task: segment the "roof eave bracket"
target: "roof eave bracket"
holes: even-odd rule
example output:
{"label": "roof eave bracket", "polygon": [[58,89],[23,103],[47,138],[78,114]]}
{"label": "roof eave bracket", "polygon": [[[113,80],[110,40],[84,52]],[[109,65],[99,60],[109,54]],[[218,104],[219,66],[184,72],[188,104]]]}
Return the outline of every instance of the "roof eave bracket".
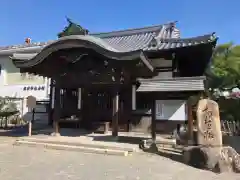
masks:
{"label": "roof eave bracket", "polygon": [[140,58],[142,61],[148,68],[151,72],[154,72],[155,69],[154,68],[150,61],[144,53],[142,50],[140,53]]}

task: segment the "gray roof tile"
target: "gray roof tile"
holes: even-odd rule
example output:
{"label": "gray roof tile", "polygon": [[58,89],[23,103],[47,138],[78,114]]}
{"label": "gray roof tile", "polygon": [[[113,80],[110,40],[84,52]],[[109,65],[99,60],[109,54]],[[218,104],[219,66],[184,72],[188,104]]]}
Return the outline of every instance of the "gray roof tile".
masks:
{"label": "gray roof tile", "polygon": [[166,92],[185,91],[203,91],[204,89],[204,83],[205,77],[180,77],[182,78],[163,79],[139,79],[140,84],[141,82],[139,89],[138,87],[137,92]]}
{"label": "gray roof tile", "polygon": [[[100,39],[110,47],[120,52],[126,52],[138,50],[143,49],[141,50],[148,51],[163,50],[180,48],[184,47],[197,45],[200,44],[209,43],[217,39],[214,34],[210,34],[202,36],[191,38],[186,38],[184,39],[180,38],[180,31],[175,27],[175,23],[170,23],[168,24],[140,28],[136,29],[131,29],[119,31],[115,31],[106,33],[98,33],[88,34],[91,36],[96,37],[96,39]],[[0,47],[0,51],[2,50],[17,49],[19,48],[36,47],[38,46],[43,47],[55,41],[50,41],[48,42],[37,43],[18,45],[14,46]]]}
{"label": "gray roof tile", "polygon": [[103,40],[108,43],[108,44],[114,48],[124,52],[128,51],[132,51],[136,50],[143,49],[148,46],[148,45],[152,40],[155,36],[155,34],[154,32],[150,32],[148,33],[140,34],[136,34],[128,36],[121,36],[109,38],[104,38]]}
{"label": "gray roof tile", "polygon": [[143,49],[143,50],[150,51],[158,50],[173,49],[185,47],[191,46],[208,43],[212,42],[217,40],[217,36],[216,38],[215,33],[210,33],[212,34],[209,34],[192,38],[157,38],[153,39],[149,46]]}
{"label": "gray roof tile", "polygon": [[179,38],[180,36],[179,30],[175,28],[171,29],[173,24],[169,23],[171,24],[159,25],[161,26],[155,26],[137,29],[133,29],[131,30],[114,32],[110,33],[100,34],[93,34],[91,35],[96,36],[102,39],[114,48],[124,52],[137,50],[147,48],[149,44],[152,40],[162,38],[160,39]]}
{"label": "gray roof tile", "polygon": [[[114,48],[124,52],[128,51],[132,51],[146,48],[151,41],[155,38],[163,38],[161,39],[170,38],[179,38],[180,36],[179,30],[175,28],[175,23],[171,23],[167,24],[140,28],[134,29],[129,29],[120,31],[116,31],[105,33],[95,33],[91,34],[91,32],[89,35],[103,39],[104,41]],[[0,47],[0,50],[5,50],[23,48],[41,46],[39,47],[43,47],[53,42],[54,41],[51,41],[47,42],[43,42],[28,44],[15,45],[3,47]]]}

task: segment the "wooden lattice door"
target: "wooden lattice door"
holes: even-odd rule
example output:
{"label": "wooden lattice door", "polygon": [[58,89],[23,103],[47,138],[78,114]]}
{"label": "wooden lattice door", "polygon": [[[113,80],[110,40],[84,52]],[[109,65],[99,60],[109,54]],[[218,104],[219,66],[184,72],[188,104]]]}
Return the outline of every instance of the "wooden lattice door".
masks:
{"label": "wooden lattice door", "polygon": [[112,116],[112,96],[111,92],[107,89],[89,88],[90,89],[85,89],[84,92],[83,107],[84,109],[85,119],[89,119],[87,120],[93,122],[100,121],[106,121],[111,122]]}

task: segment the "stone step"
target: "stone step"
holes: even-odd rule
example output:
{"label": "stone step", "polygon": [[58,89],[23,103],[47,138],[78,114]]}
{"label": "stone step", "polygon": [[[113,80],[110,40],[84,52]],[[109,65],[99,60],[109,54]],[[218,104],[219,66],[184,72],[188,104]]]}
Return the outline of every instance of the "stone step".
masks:
{"label": "stone step", "polygon": [[122,150],[110,149],[104,148],[88,147],[80,146],[68,145],[49,143],[37,142],[25,141],[17,140],[13,145],[21,146],[36,147],[40,147],[50,149],[59,150],[74,151],[88,153],[92,153],[109,155],[126,156],[133,154],[131,152]]}
{"label": "stone step", "polygon": [[[160,138],[156,140],[156,146],[162,148],[160,147],[165,147],[169,148],[177,146],[176,145],[176,140],[174,139],[168,139]],[[148,146],[152,143],[152,139],[148,139],[146,140],[142,140],[143,143]]]}
{"label": "stone step", "polygon": [[164,143],[160,142],[161,143],[156,142],[157,147],[161,147],[165,148],[163,147],[169,148],[177,146],[176,145],[175,143],[166,143],[162,142]]}
{"label": "stone step", "polygon": [[23,141],[39,143],[47,143],[59,145],[75,146],[91,148],[108,149],[124,151],[130,152],[138,152],[139,150],[138,146],[134,147],[127,147],[122,144],[119,146],[115,145],[117,144],[113,144],[110,142],[96,142],[88,140],[82,140],[81,142],[77,141],[73,141],[71,142],[66,139],[61,141],[62,140],[51,140],[47,139],[29,138],[22,138],[17,140],[18,141]]}

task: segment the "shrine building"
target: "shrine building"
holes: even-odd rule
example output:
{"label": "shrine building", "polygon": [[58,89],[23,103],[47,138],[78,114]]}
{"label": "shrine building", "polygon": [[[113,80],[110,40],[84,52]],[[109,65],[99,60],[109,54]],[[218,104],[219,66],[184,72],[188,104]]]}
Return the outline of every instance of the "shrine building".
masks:
{"label": "shrine building", "polygon": [[70,122],[74,119],[78,128],[82,128],[93,131],[106,131],[111,130],[113,136],[118,136],[118,132],[123,131],[130,131],[147,133],[151,133],[154,139],[157,132],[171,131],[177,124],[192,119],[191,108],[188,104],[188,100],[190,96],[203,92],[205,87],[204,83],[205,81],[204,73],[211,59],[214,48],[217,42],[217,39],[214,33],[199,36],[190,38],[184,38],[180,37],[180,31],[176,26],[176,22],[153,26],[109,32],[99,33],[93,33],[68,19],[69,24],[62,32],[58,34],[59,38],[47,44],[37,53],[14,53],[11,58],[13,63],[22,72],[42,76],[51,79],[50,101],[49,114],[49,122],[53,124],[55,133],[59,133],[59,128],[64,127],[64,123]]}

